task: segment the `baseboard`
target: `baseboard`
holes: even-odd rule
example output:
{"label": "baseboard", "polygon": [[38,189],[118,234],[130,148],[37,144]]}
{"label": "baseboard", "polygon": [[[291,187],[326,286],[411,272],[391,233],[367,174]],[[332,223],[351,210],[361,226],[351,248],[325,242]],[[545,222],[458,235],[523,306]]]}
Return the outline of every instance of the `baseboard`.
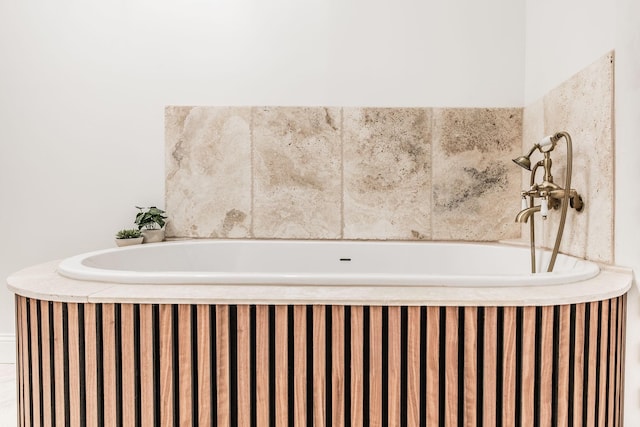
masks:
{"label": "baseboard", "polygon": [[16,346],[15,335],[11,334],[0,334],[0,364],[14,364],[16,359]]}

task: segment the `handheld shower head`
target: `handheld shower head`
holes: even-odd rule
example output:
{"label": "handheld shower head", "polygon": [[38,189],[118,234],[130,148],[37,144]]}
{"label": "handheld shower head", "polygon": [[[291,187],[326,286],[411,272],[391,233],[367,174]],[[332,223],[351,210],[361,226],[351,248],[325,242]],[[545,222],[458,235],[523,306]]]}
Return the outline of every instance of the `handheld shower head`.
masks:
{"label": "handheld shower head", "polygon": [[520,156],[514,159],[512,159],[514,163],[523,168],[529,171],[531,171],[531,162],[530,158],[532,154],[539,146],[538,144],[535,144],[526,155]]}
{"label": "handheld shower head", "polygon": [[[523,168],[531,172],[531,162],[530,158],[534,151],[537,149],[542,152],[548,152],[552,151],[555,147],[556,142],[563,136],[559,134],[555,134],[548,136],[544,137],[539,143],[534,144],[527,154],[516,158],[512,159],[514,163]],[[542,148],[547,146],[551,146],[551,148],[543,151]]]}

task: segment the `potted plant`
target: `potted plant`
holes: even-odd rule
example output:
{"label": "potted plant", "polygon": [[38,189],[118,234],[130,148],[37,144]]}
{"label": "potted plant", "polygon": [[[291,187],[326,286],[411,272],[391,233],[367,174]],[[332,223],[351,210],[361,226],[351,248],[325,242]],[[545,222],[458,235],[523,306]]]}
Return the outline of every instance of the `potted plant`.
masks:
{"label": "potted plant", "polygon": [[164,211],[154,206],[150,207],[141,207],[135,206],[140,212],[136,215],[135,222],[141,232],[144,239],[144,243],[151,243],[164,241],[165,233],[164,227],[167,217]]}
{"label": "potted plant", "polygon": [[118,247],[140,244],[144,241],[140,231],[135,229],[122,229],[116,233],[115,237],[115,241]]}

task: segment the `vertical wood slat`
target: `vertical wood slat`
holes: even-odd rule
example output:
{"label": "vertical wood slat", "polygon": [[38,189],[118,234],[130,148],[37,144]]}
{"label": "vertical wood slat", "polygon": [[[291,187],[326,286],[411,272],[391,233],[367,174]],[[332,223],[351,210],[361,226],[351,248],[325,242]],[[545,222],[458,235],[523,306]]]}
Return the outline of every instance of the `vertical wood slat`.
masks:
{"label": "vertical wood slat", "polygon": [[587,415],[587,426],[596,426],[595,414],[596,390],[596,381],[595,377],[596,371],[597,333],[598,325],[598,303],[587,303],[590,307],[590,321],[588,327],[589,342],[588,355],[589,360],[588,375],[588,384],[587,391],[588,395],[587,406],[588,410]]}
{"label": "vertical wood slat", "polygon": [[520,403],[515,401],[516,387],[516,307],[504,307],[504,334],[502,338],[503,346],[503,395],[498,397],[502,403],[502,417],[504,425],[511,425],[514,423],[516,411],[516,405]]}
{"label": "vertical wood slat", "polygon": [[269,324],[269,310],[268,306],[261,305],[256,307],[256,404],[256,415],[257,425],[260,427],[269,425]]}
{"label": "vertical wood slat", "polygon": [[160,406],[160,426],[169,426],[173,425],[174,409],[174,403],[173,394],[176,386],[173,382],[173,354],[172,350],[173,346],[172,325],[172,305],[160,305],[159,312],[159,332],[160,352],[159,356],[160,370],[159,384],[161,397]]}
{"label": "vertical wood slat", "polygon": [[332,306],[332,368],[332,418],[333,426],[338,427],[343,427],[345,424],[344,403],[345,395],[345,382],[344,373],[345,369],[344,362],[345,353],[344,342],[344,328],[345,316],[344,307],[340,306]]}
{"label": "vertical wood slat", "polygon": [[539,416],[541,425],[551,425],[552,399],[552,375],[554,362],[553,359],[553,325],[554,307],[546,307],[542,309],[541,337],[542,341],[541,345],[542,347],[540,366],[541,364],[540,375],[540,412]]}
{"label": "vertical wood slat", "polygon": [[609,329],[610,345],[608,371],[609,369],[608,387],[609,393],[607,397],[607,406],[609,410],[607,416],[606,425],[613,426],[614,424],[615,402],[614,398],[615,394],[615,375],[616,363],[615,356],[617,353],[616,343],[617,336],[616,325],[616,321],[618,314],[618,306],[619,298],[610,300],[611,325]]}
{"label": "vertical wood slat", "polygon": [[40,388],[39,377],[40,379],[39,362],[41,356],[41,352],[38,343],[37,307],[38,302],[34,300],[31,300],[29,306],[31,322],[31,327],[28,339],[30,340],[31,350],[31,381],[33,417],[33,426],[40,426],[41,412],[39,393]]}
{"label": "vertical wood slat", "polygon": [[102,357],[103,362],[104,410],[104,420],[105,426],[114,426],[117,424],[116,411],[118,392],[116,386],[116,356],[115,345],[116,341],[115,332],[115,304],[110,303],[102,305],[103,309],[102,314],[103,323],[102,327],[103,331],[103,344],[102,348],[103,352]]}
{"label": "vertical wood slat", "polygon": [[154,405],[153,401],[154,395],[154,386],[153,370],[155,362],[154,360],[153,339],[153,316],[152,305],[144,304],[140,306],[140,370],[141,382],[140,386],[141,390],[141,423],[143,426],[154,425]]}
{"label": "vertical wood slat", "polygon": [[534,415],[534,394],[536,355],[536,307],[524,307],[522,317],[523,316],[521,337],[522,343],[522,367],[521,371],[522,381],[522,401],[520,405],[523,420],[529,420],[533,423]]}
{"label": "vertical wood slat", "polygon": [[482,425],[489,426],[496,425],[496,401],[498,397],[496,394],[496,381],[498,337],[497,334],[497,307],[485,307],[484,328],[484,364],[483,369],[484,373],[483,380],[483,416]]}
{"label": "vertical wood slat", "polygon": [[[56,413],[56,426],[65,426],[65,408],[64,404],[65,400],[64,381],[64,364],[63,319],[62,307],[64,303],[53,302],[54,340],[54,353],[55,381],[56,385],[55,389]],[[28,411],[26,415],[28,416]]]}
{"label": "vertical wood slat", "polygon": [[427,392],[426,401],[422,403],[427,405],[427,425],[440,425],[439,402],[439,386],[440,382],[439,373],[439,366],[440,362],[439,358],[440,348],[439,338],[440,320],[439,307],[427,307],[427,358],[426,362],[427,366]]}
{"label": "vertical wood slat", "polygon": [[68,344],[69,366],[69,384],[70,426],[75,427],[81,425],[80,416],[80,358],[79,349],[80,341],[78,325],[78,304],[74,303],[68,303]]}
{"label": "vertical wood slat", "polygon": [[387,386],[388,394],[388,421],[389,425],[400,425],[401,409],[401,328],[401,307],[388,307],[388,382]]}
{"label": "vertical wood slat", "polygon": [[576,305],[576,322],[575,343],[574,347],[575,357],[574,366],[569,369],[573,369],[574,381],[574,390],[573,397],[574,407],[569,409],[573,414],[574,425],[583,425],[582,421],[583,405],[587,403],[583,401],[583,397],[584,379],[583,375],[584,367],[584,356],[585,324],[585,312],[586,304],[582,303]]}
{"label": "vertical wood slat", "polygon": [[192,386],[191,369],[192,359],[191,351],[192,347],[191,338],[191,305],[182,304],[178,306],[178,362],[180,367],[179,372],[178,384],[174,385],[177,390],[179,398],[179,421],[180,425],[186,425],[190,424],[192,417]]}
{"label": "vertical wood slat", "polygon": [[[98,416],[97,401],[98,397],[97,382],[97,342],[96,319],[96,304],[84,304],[84,319],[85,337],[82,338],[85,340],[85,370],[86,410],[86,424],[89,426],[98,425]],[[45,318],[43,306],[43,319]]]}
{"label": "vertical wood slat", "polygon": [[288,319],[287,306],[276,306],[275,311],[275,324],[276,382],[276,425],[287,425],[288,421],[288,406],[289,402],[288,389]]}
{"label": "vertical wood slat", "polygon": [[295,305],[293,309],[294,336],[293,340],[294,346],[294,390],[293,407],[295,426],[306,426],[306,406],[307,398],[306,394],[307,370],[307,364],[306,323],[306,306],[302,305]]}
{"label": "vertical wood slat", "polygon": [[478,332],[477,327],[477,307],[465,307],[464,325],[459,325],[464,328],[464,335],[465,339],[464,344],[464,399],[465,407],[463,408],[464,422],[467,425],[477,425],[477,374],[477,336]]}
{"label": "vertical wood slat", "polygon": [[352,307],[351,312],[351,361],[350,365],[351,381],[351,389],[346,391],[350,394],[351,406],[351,425],[362,425],[363,421],[363,373],[363,307]]}
{"label": "vertical wood slat", "polygon": [[28,407],[25,401],[24,395],[25,391],[24,360],[28,358],[27,350],[24,347],[24,341],[26,334],[26,329],[23,325],[23,321],[26,325],[26,314],[24,311],[24,307],[26,307],[26,300],[22,297],[16,297],[15,304],[16,302],[16,333],[17,357],[16,362],[17,368],[17,382],[18,418],[19,426],[26,426],[25,411]]}
{"label": "vertical wood slat", "polygon": [[230,382],[229,359],[229,306],[225,305],[216,306],[216,349],[218,357],[216,362],[217,372],[217,399],[218,405],[217,409],[218,419],[218,426],[225,427],[230,426]]}
{"label": "vertical wood slat", "polygon": [[420,377],[421,373],[420,368],[420,345],[421,341],[420,318],[420,307],[408,307],[407,320],[407,367],[407,424],[411,426],[416,426],[420,425]]}
{"label": "vertical wood slat", "polygon": [[197,401],[198,412],[197,417],[199,425],[205,426],[212,425],[211,414],[211,376],[210,359],[212,356],[210,350],[211,331],[210,324],[209,305],[197,305],[196,311],[197,325],[197,342],[198,364],[197,368],[198,376],[198,403]]}
{"label": "vertical wood slat", "polygon": [[445,378],[440,380],[445,380],[445,412],[444,416],[445,420],[445,425],[453,426],[458,425],[458,402],[457,398],[458,394],[458,364],[458,307],[446,307],[446,321],[447,333],[445,339],[445,353],[446,355],[444,363],[446,363],[445,374]]}
{"label": "vertical wood slat", "polygon": [[251,408],[250,393],[251,378],[250,363],[250,306],[246,305],[239,305],[237,308],[237,378],[238,426],[243,426],[248,427],[250,423]]}
{"label": "vertical wood slat", "polygon": [[[42,378],[43,406],[44,426],[51,427],[53,419],[52,405],[53,405],[51,390],[51,376],[52,368],[51,363],[53,362],[50,357],[50,334],[49,311],[49,303],[46,301],[40,301],[41,314],[42,324],[41,322],[42,338],[42,350],[41,354],[42,360],[42,369],[43,373]],[[15,326],[18,327],[19,323],[18,321]],[[16,308],[19,309],[19,303]],[[20,334],[16,336],[18,339]]]}
{"label": "vertical wood slat", "polygon": [[370,411],[370,424],[374,426],[382,425],[382,391],[383,387],[382,382],[382,307],[378,306],[370,307],[370,331],[369,346],[370,350],[369,355],[369,379],[370,387],[369,391]]}
{"label": "vertical wood slat", "polygon": [[571,306],[567,305],[562,305],[560,309],[559,342],[559,358],[558,365],[559,369],[558,376],[558,387],[557,391],[558,399],[558,410],[557,421],[559,425],[568,425],[569,401],[568,397],[569,389],[569,371],[571,367],[569,358],[570,336],[570,314]]}
{"label": "vertical wood slat", "polygon": [[608,358],[607,347],[609,336],[609,327],[608,323],[611,300],[602,302],[602,314],[600,327],[601,329],[600,343],[599,341],[600,349],[599,382],[598,380],[599,388],[598,395],[599,403],[599,407],[597,425],[605,425],[605,421],[607,416],[606,409],[607,396],[606,394]]}
{"label": "vertical wood slat", "polygon": [[326,349],[325,306],[313,305],[313,347],[314,351],[313,356],[313,426],[325,426],[326,392],[326,375],[325,371],[326,363]]}
{"label": "vertical wood slat", "polygon": [[121,381],[122,387],[122,409],[123,425],[130,426],[135,425],[136,405],[136,401],[135,378],[136,374],[135,369],[135,359],[136,355],[134,345],[134,309],[133,304],[121,304],[121,340],[122,350],[121,354],[122,360],[122,377]]}

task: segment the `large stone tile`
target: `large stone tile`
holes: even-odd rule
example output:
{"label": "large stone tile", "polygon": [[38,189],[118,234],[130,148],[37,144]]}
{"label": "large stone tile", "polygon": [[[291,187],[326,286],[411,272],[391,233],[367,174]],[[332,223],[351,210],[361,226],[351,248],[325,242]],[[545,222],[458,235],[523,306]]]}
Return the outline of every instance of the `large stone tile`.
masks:
{"label": "large stone tile", "polygon": [[341,237],[341,112],[340,108],[266,107],[253,109],[254,173],[254,233],[257,238],[306,238],[333,239]]}
{"label": "large stone tile", "polygon": [[166,167],[166,209],[170,218],[167,228],[168,237],[250,237],[251,215],[251,142],[250,134],[251,108],[203,107],[167,107],[165,111]]}
{"label": "large stone tile", "polygon": [[[544,127],[546,135],[565,130],[571,135],[573,142],[573,160],[572,187],[582,194],[585,202],[584,211],[580,213],[569,209],[560,251],[573,255],[607,263],[613,262],[614,182],[613,97],[613,53],[609,53],[598,60],[544,96]],[[556,183],[564,187],[567,143],[562,139],[552,154],[553,162],[553,175]],[[560,214],[551,214],[545,229],[545,242],[548,247],[553,247]]]}
{"label": "large stone tile", "polygon": [[433,184],[432,235],[434,240],[448,239],[478,241],[516,238],[520,236],[520,228],[513,220],[520,209],[521,171],[511,160],[521,154],[522,128],[522,108],[496,109],[434,109],[433,152]]}
{"label": "large stone tile", "polygon": [[430,215],[431,205],[431,139],[432,109],[406,108],[344,108],[344,237],[355,239],[429,239],[431,235]]}

